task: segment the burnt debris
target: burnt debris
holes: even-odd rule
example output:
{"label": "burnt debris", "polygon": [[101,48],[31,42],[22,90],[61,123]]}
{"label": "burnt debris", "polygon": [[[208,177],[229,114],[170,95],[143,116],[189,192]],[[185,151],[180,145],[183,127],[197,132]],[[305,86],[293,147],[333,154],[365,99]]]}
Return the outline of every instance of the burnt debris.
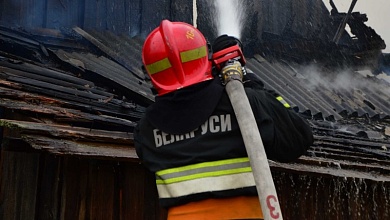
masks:
{"label": "burnt debris", "polygon": [[[375,30],[365,24],[368,20],[367,15],[359,12],[352,12],[356,0],[352,1],[348,14],[339,12],[335,5],[331,1],[332,11],[328,14],[323,14],[325,22],[308,36],[304,36],[301,32],[292,29],[292,24],[295,20],[293,15],[283,30],[282,34],[277,34],[264,32],[262,37],[261,50],[265,56],[276,58],[281,58],[303,64],[315,62],[321,64],[325,67],[330,69],[334,69],[347,67],[357,69],[371,69],[375,74],[388,67],[388,63],[382,61],[386,60],[381,51],[387,47],[384,40],[377,34]],[[350,33],[346,30],[346,26],[350,28]]]}

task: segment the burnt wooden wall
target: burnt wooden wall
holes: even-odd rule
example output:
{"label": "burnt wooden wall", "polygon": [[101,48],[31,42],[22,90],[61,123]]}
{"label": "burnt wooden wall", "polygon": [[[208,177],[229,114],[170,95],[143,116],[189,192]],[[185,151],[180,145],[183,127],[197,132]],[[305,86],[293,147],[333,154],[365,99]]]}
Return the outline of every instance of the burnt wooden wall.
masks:
{"label": "burnt wooden wall", "polygon": [[[146,170],[142,164],[136,159],[112,159],[111,157],[97,156],[74,156],[67,155],[66,148],[54,154],[41,150],[33,149],[31,145],[21,139],[22,134],[16,129],[1,127],[0,133],[0,220],[86,220],[90,219],[103,220],[166,220],[166,211],[159,206],[154,175]],[[0,108],[0,118],[16,119],[23,121],[37,120],[30,115],[6,109]],[[58,143],[67,140],[59,138]]]}
{"label": "burnt wooden wall", "polygon": [[122,33],[131,35],[129,36],[141,35],[145,37],[152,29],[159,25],[162,19],[181,20],[192,24],[192,0],[170,0],[166,1],[152,0],[0,0],[0,20],[2,23],[16,27],[18,26],[26,28],[46,28],[53,29],[70,28],[76,26],[85,29],[109,30],[115,33]]}
{"label": "burnt wooden wall", "polygon": [[[75,26],[85,29],[107,30],[119,34],[127,34],[131,36],[137,36],[146,37],[154,28],[158,26],[162,19],[169,19],[173,21],[183,21],[193,24],[193,0],[171,0],[167,1],[151,0],[75,0],[0,0],[0,21],[4,24],[26,28],[41,28],[56,29],[71,28]],[[251,49],[262,40],[262,35],[264,31],[276,34],[282,34],[284,30],[289,29],[304,36],[310,36],[318,33],[328,20],[328,12],[322,0],[265,0],[261,1],[255,0],[246,0],[243,6],[247,18],[243,25],[242,41],[246,50]],[[215,11],[209,0],[197,0],[198,20],[197,18],[198,27],[210,41],[217,36],[215,21]]]}
{"label": "burnt wooden wall", "polygon": [[[154,177],[135,159],[123,161],[106,158],[93,158],[77,156],[56,155],[34,150],[23,141],[18,138],[15,130],[7,127],[1,131],[0,170],[0,219],[9,220],[72,220],[76,219],[83,220],[95,219],[108,220],[162,220],[166,218],[166,211],[160,207],[158,203]],[[276,188],[284,219],[343,220],[347,219],[360,220],[379,220],[390,219],[390,183],[384,176],[382,180],[370,180],[365,174],[359,178],[335,176],[338,169],[325,173],[317,173],[313,170],[309,171],[289,170],[278,167],[271,167]],[[28,120],[20,114],[6,110],[0,112],[0,116],[6,118]],[[364,174],[357,169],[356,173]]]}
{"label": "burnt wooden wall", "polygon": [[[87,159],[73,157],[57,156],[36,152],[3,151],[1,152],[0,211],[0,219],[15,220],[91,219],[114,220],[120,219],[129,220],[162,220],[166,218],[166,211],[158,206],[153,176],[137,163]],[[340,220],[348,219],[361,220],[385,220],[390,216],[390,182],[380,182],[354,178],[339,178],[316,175],[303,175],[276,171],[272,171],[281,206],[284,219],[304,219],[327,220],[331,219]]]}
{"label": "burnt wooden wall", "polygon": [[[329,13],[322,0],[265,0],[261,1],[255,0],[245,0],[243,6],[246,19],[244,20],[243,24],[241,40],[244,46],[244,52],[246,56],[250,56],[255,53],[262,54],[262,51],[257,51],[253,48],[259,48],[259,45],[263,40],[262,36],[264,32],[268,32],[278,35],[282,35],[287,31],[292,31],[303,37],[308,38],[313,35],[318,34],[329,21]],[[198,0],[198,28],[210,39],[214,39],[217,34],[215,30],[216,25],[214,17],[215,9],[208,0]],[[332,36],[332,33],[328,33]]]}
{"label": "burnt wooden wall", "polygon": [[273,177],[284,219],[289,220],[301,219],[306,220],[384,220],[390,218],[390,182],[384,181],[376,181],[362,178],[338,177],[330,175],[308,174],[295,174],[291,172],[278,172],[274,170]]}
{"label": "burnt wooden wall", "polygon": [[154,220],[165,219],[166,213],[158,204],[154,178],[152,174],[146,171],[139,163],[99,160],[61,156],[56,156],[40,152],[10,151],[2,149],[1,153],[0,168],[0,219],[9,220],[21,220],[86,219],[117,220],[121,219],[146,220]]}

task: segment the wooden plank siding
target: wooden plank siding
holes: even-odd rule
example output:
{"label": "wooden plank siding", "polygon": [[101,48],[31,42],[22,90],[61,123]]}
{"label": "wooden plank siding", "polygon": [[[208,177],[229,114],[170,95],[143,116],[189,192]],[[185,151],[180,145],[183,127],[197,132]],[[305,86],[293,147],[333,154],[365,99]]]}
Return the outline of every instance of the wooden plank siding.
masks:
{"label": "wooden plank siding", "polygon": [[0,172],[1,176],[0,183],[0,219],[15,220],[29,220],[35,216],[35,207],[38,184],[39,164],[39,154],[35,153],[15,152],[10,153],[2,151],[0,165],[1,169]]}
{"label": "wooden plank siding", "polygon": [[[31,153],[2,150],[0,190],[0,219],[15,220],[45,220],[62,219],[66,220],[89,219],[115,220],[120,219],[148,219],[153,220],[166,218],[166,211],[160,208],[158,204],[154,180],[154,176],[137,163],[87,159],[65,156],[56,156],[51,154],[35,152]],[[8,149],[13,147],[8,145]]]}
{"label": "wooden plank siding", "polygon": [[[33,152],[28,153],[15,151],[2,150],[1,171],[2,175],[0,197],[0,219],[24,219],[28,220],[77,219],[125,219],[146,220],[165,219],[166,211],[158,206],[157,195],[153,175],[145,170],[143,166],[137,163],[87,159],[78,157],[56,156],[49,154]],[[318,220],[339,219],[351,219],[358,220],[375,219],[379,220],[386,219],[390,214],[389,204],[390,198],[390,182],[381,182],[364,179],[339,177],[313,174],[299,174],[292,172],[285,172],[273,166],[272,173],[285,219],[314,219]]]}
{"label": "wooden plank siding", "polygon": [[[327,10],[322,0],[299,0],[295,1],[287,0],[266,0],[262,1],[248,0],[242,6],[247,20],[242,21],[243,28],[242,29],[241,39],[243,43],[245,53],[251,55],[251,53],[257,53],[262,54],[263,51],[253,51],[259,43],[263,41],[262,36],[264,32],[280,35],[285,31],[289,29],[302,36],[307,38],[319,32],[319,29],[326,24],[323,23],[329,19]],[[198,27],[206,37],[211,40],[217,37],[217,21],[215,17],[216,10],[211,2],[207,0],[198,0]]]}
{"label": "wooden plank siding", "polygon": [[[144,38],[156,27],[160,24],[162,19],[169,19],[173,21],[182,21],[193,24],[193,1],[187,0],[172,0],[168,1],[148,0],[116,0],[112,1],[106,0],[61,0],[57,1],[41,0],[30,1],[4,0],[0,2],[0,21],[5,24],[11,24],[27,28],[44,28],[55,29],[79,27],[86,30],[90,29],[105,30],[118,34],[124,34],[132,37],[137,36]],[[266,0],[262,1],[248,0],[243,6],[247,19],[243,24],[243,37],[245,46],[249,48],[253,46],[253,41],[261,40],[262,31],[279,34],[289,26],[296,32],[308,37],[318,32],[324,22],[329,19],[326,15],[326,8],[322,0],[300,0],[293,3],[288,0]],[[211,3],[206,0],[197,0],[198,27],[209,40],[216,37],[215,11]],[[10,13],[9,8],[14,8],[16,13]]]}
{"label": "wooden plank siding", "polygon": [[11,0],[7,1],[0,1],[0,20],[5,23],[11,25],[16,25],[26,27],[45,27],[46,15],[46,11],[43,10],[46,4],[46,1],[38,0]]}
{"label": "wooden plank siding", "polygon": [[12,112],[7,109],[2,109],[2,116],[12,120],[2,119],[3,124],[2,133],[5,137],[1,139],[0,160],[0,219],[21,220],[50,220],[57,219],[62,220],[87,219],[116,220],[120,219],[151,220],[166,219],[166,211],[159,206],[156,189],[154,175],[145,169],[138,161],[134,151],[132,136],[130,133],[71,127],[63,125],[28,122],[29,117],[16,111]]}
{"label": "wooden plank siding", "polygon": [[314,175],[303,174],[302,176],[292,172],[281,172],[277,169],[273,169],[273,177],[283,215],[284,219],[327,220],[333,219],[336,220],[354,219],[352,220],[384,220],[389,218],[390,214],[390,182],[383,182],[371,181],[366,179],[339,177],[339,178],[313,174]]}
{"label": "wooden plank siding", "polygon": [[70,0],[60,0],[56,1],[44,0],[4,0],[0,2],[0,22],[6,25],[17,26],[29,29],[34,28],[62,29],[66,28],[70,29],[76,26],[85,29],[107,30],[117,34],[125,34],[131,36],[139,35],[145,37],[156,27],[159,25],[162,19],[178,20],[192,23],[192,1],[188,0],[171,0],[167,1],[149,0]]}
{"label": "wooden plank siding", "polygon": [[56,1],[46,1],[46,7],[41,10],[46,13],[47,17],[46,18],[46,28],[55,29],[59,29],[63,27],[70,27],[76,24],[83,23],[83,19],[82,15],[84,10],[84,2],[76,0],[60,0]]}

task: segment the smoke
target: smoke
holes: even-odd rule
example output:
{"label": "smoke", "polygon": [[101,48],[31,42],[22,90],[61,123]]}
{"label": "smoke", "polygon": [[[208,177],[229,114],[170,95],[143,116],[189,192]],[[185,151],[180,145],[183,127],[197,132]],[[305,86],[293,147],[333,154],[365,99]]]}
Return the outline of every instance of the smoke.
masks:
{"label": "smoke", "polygon": [[386,74],[382,72],[383,73],[381,73],[376,77],[383,80],[390,84],[390,75]]}
{"label": "smoke", "polygon": [[241,33],[243,25],[245,22],[245,0],[214,0],[213,2],[216,9],[216,24],[218,32],[218,36],[224,34],[231,35],[229,36],[234,36],[239,39],[241,38]]}
{"label": "smoke", "polygon": [[308,85],[309,89],[314,90],[321,88],[325,88],[336,91],[344,90],[351,91],[355,89],[358,89],[371,86],[368,81],[363,79],[365,74],[366,73],[360,73],[347,69],[342,69],[335,71],[331,72],[327,72],[323,71],[316,65],[312,64],[313,65],[306,66],[300,69],[299,68],[299,72],[303,74],[308,81]]}

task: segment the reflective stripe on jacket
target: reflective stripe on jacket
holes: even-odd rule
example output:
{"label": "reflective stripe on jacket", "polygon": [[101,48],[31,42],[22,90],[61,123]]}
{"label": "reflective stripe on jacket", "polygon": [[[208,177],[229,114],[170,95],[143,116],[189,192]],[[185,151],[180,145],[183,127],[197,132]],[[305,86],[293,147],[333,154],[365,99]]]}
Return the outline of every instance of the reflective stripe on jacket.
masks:
{"label": "reflective stripe on jacket", "polygon": [[215,191],[228,190],[253,186],[255,185],[251,167],[250,168],[249,158],[243,158],[229,159],[210,162],[206,162],[174,168],[167,169],[156,172],[156,182],[159,195],[160,198],[172,198],[185,196],[193,194]]}

